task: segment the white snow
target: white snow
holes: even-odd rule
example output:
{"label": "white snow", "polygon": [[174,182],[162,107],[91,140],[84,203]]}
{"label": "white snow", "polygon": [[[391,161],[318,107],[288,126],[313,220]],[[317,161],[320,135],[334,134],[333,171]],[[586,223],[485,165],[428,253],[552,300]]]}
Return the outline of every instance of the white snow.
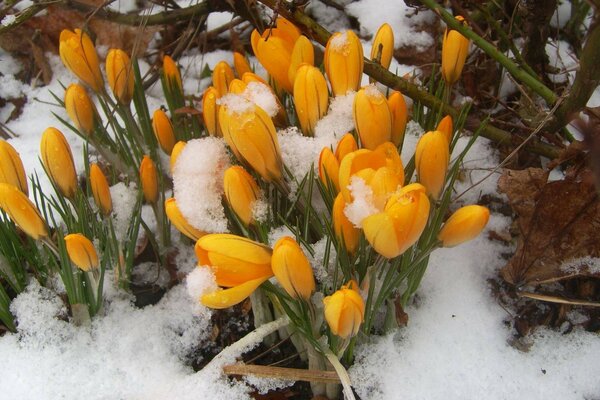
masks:
{"label": "white snow", "polygon": [[370,186],[368,186],[362,178],[355,176],[351,178],[348,188],[350,190],[352,197],[352,202],[346,205],[344,212],[349,221],[358,228],[362,228],[362,221],[367,217],[381,211],[375,205],[374,195]]}

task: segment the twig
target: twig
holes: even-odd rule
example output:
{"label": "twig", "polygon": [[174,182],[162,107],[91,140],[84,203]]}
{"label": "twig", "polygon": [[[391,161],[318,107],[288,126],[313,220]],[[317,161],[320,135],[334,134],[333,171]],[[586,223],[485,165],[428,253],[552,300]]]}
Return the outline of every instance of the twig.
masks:
{"label": "twig", "polygon": [[9,31],[15,28],[23,23],[32,17],[44,10],[51,5],[57,3],[58,1],[53,0],[51,1],[41,2],[35,3],[29,7],[28,7],[16,15],[14,22],[8,25],[0,25],[0,35]]}
{"label": "twig", "polygon": [[335,371],[310,370],[269,366],[241,364],[234,364],[223,367],[223,372],[227,375],[234,375],[245,376],[250,375],[265,378],[269,378],[294,381],[301,381],[317,383],[333,384],[337,384],[341,383],[340,379]]}
{"label": "twig", "polygon": [[595,307],[600,307],[600,302],[595,302],[583,300],[571,300],[566,298],[555,296],[539,294],[528,292],[520,292],[517,294],[521,297],[523,297],[549,302],[563,304],[575,305]]}

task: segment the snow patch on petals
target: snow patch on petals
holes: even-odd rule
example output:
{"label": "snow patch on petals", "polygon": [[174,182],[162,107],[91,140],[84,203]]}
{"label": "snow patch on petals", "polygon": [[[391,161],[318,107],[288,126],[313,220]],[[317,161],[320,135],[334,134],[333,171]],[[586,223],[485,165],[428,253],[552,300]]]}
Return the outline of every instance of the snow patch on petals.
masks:
{"label": "snow patch on petals", "polygon": [[369,216],[380,212],[375,205],[372,189],[365,182],[362,178],[355,176],[351,178],[350,184],[348,187],[351,193],[353,201],[345,206],[344,212],[350,221],[358,228],[362,228],[362,221]]}

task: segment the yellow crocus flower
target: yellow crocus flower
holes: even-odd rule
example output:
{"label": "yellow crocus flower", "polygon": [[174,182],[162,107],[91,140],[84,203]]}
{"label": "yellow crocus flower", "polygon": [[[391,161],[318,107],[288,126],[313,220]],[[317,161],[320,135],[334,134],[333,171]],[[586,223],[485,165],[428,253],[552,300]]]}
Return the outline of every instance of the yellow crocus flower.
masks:
{"label": "yellow crocus flower", "polygon": [[49,177],[55,184],[62,195],[68,198],[73,198],[77,188],[77,175],[72,154],[71,149],[64,135],[56,128],[50,127],[45,130],[42,136],[40,148],[42,162]]}
{"label": "yellow crocus flower", "polygon": [[11,219],[15,224],[29,236],[36,240],[48,236],[48,232],[46,224],[36,207],[20,189],[13,185],[6,183],[0,183],[0,207]]}
{"label": "yellow crocus flower", "polygon": [[0,139],[0,183],[7,183],[17,187],[20,190],[26,195],[28,195],[28,188],[27,179],[22,161],[18,153],[8,142],[3,139]]}
{"label": "yellow crocus flower", "polygon": [[485,207],[477,205],[468,205],[461,208],[454,212],[444,225],[438,234],[438,238],[444,247],[453,247],[473,239],[478,236],[488,223],[490,214],[489,210]]}
{"label": "yellow crocus flower", "polygon": [[79,233],[66,235],[64,238],[67,253],[72,263],[76,265],[80,269],[84,271],[89,271],[97,268],[99,263],[97,252],[92,242],[85,236]]}
{"label": "yellow crocus flower", "polygon": [[72,31],[65,29],[60,33],[59,46],[59,53],[63,64],[81,80],[97,93],[104,91],[104,84],[95,47],[88,35],[80,29],[76,29]]}

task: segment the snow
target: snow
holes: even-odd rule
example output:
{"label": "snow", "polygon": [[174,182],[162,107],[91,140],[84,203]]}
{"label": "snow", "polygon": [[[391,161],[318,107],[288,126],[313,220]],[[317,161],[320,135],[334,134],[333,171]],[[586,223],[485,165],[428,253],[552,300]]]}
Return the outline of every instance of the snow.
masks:
{"label": "snow", "polygon": [[362,178],[355,176],[351,178],[348,188],[352,196],[352,202],[346,205],[344,212],[349,221],[358,228],[362,228],[362,221],[367,217],[381,211],[375,205],[373,192],[370,186],[368,186]]}

